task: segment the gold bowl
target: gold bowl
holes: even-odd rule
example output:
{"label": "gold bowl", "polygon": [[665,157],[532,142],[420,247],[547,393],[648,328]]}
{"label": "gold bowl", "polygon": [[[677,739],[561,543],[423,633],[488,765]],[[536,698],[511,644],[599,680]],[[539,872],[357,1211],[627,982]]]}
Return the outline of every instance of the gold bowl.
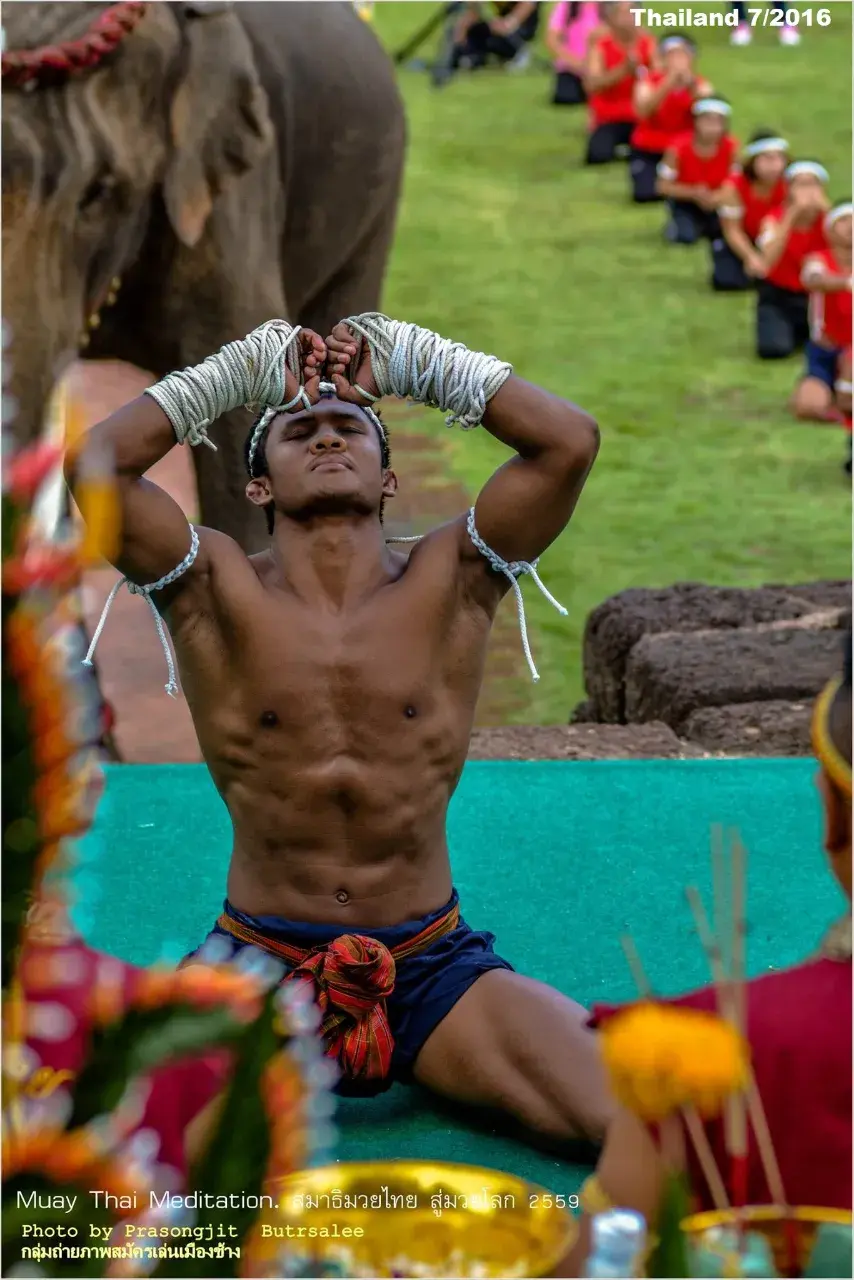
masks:
{"label": "gold bowl", "polygon": [[278,1181],[271,1192],[279,1208],[261,1212],[252,1252],[258,1264],[290,1256],[293,1275],[301,1261],[308,1266],[325,1263],[340,1270],[303,1270],[300,1274],[369,1276],[540,1277],[548,1275],[572,1243],[576,1228],[569,1209],[578,1205],[576,1196],[559,1196],[507,1174],[473,1166],[415,1161],[380,1161],[335,1165],[294,1174]]}
{"label": "gold bowl", "polygon": [[[701,1237],[707,1232],[719,1229],[735,1229],[740,1221],[746,1230],[755,1232],[768,1240],[777,1272],[781,1276],[802,1276],[809,1263],[820,1226],[824,1224],[852,1229],[852,1214],[846,1211],[809,1206],[792,1207],[788,1210],[776,1205],[746,1206],[738,1212],[734,1210],[705,1212],[692,1215],[682,1221],[681,1228],[694,1246],[702,1245]],[[794,1224],[795,1258],[790,1257],[789,1234],[786,1227],[787,1221]]]}

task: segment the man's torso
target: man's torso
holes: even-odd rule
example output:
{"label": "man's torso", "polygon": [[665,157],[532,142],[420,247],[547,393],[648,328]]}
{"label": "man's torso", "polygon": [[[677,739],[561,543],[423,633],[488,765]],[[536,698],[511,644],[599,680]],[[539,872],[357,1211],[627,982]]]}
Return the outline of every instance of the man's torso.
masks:
{"label": "man's torso", "polygon": [[228,890],[230,900],[240,911],[327,923],[340,919],[342,927],[384,925],[418,917],[446,902],[451,890],[445,835],[446,810],[464,763],[482,676],[491,617],[502,592],[486,582],[480,592],[468,593],[459,560],[460,527],[448,525],[420,543],[408,561],[395,554],[387,578],[362,599],[339,607],[310,605],[278,582],[269,552],[248,560],[232,542],[204,530],[215,541],[211,573],[187,588],[168,613],[182,681],[206,763],[233,821],[234,843]]}

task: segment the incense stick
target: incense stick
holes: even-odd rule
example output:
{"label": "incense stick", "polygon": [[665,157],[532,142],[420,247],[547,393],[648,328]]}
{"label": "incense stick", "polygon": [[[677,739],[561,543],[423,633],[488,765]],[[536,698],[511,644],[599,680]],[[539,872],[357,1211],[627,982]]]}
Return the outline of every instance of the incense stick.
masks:
{"label": "incense stick", "polygon": [[705,1128],[695,1108],[692,1104],[682,1108],[682,1114],[697,1157],[711,1194],[715,1208],[719,1211],[726,1211],[731,1208],[723,1179],[719,1170]]}
{"label": "incense stick", "polygon": [[[679,1109],[699,1164],[708,1186],[716,1209],[726,1211],[730,1207],[723,1178],[718,1168],[708,1137],[695,1107],[685,1106]],[[644,999],[652,996],[652,986],[647,976],[632,936],[626,933],[621,938],[621,944],[639,994]],[[661,1129],[663,1146],[666,1132],[662,1124]]]}
{"label": "incense stick", "polygon": [[[727,920],[729,947],[724,939],[720,944],[730,956],[729,985],[731,1021],[740,1037],[746,1041],[744,997],[744,850],[736,833],[731,833],[730,881],[731,885],[730,912],[721,907],[721,915]],[[748,1127],[745,1093],[740,1091],[728,1098],[730,1115],[729,1143],[732,1165],[732,1195],[736,1206],[740,1207],[747,1202],[747,1165]]]}
{"label": "incense stick", "polygon": [[639,995],[645,999],[652,996],[652,987],[647,977],[635,944],[630,934],[623,934],[620,939],[622,947]]}
{"label": "incense stick", "polygon": [[[750,1076],[747,1100],[764,1174],[770,1190],[776,1187],[780,1194],[780,1202],[783,1207],[788,1207],[778,1163],[758,1089]],[[695,886],[688,886],[686,892],[699,937],[717,987],[725,981],[720,959],[720,952],[711,933],[707,916],[699,894]],[[728,1000],[725,994],[721,1003],[726,1007]],[[759,1120],[758,1127],[756,1121],[757,1116]]]}

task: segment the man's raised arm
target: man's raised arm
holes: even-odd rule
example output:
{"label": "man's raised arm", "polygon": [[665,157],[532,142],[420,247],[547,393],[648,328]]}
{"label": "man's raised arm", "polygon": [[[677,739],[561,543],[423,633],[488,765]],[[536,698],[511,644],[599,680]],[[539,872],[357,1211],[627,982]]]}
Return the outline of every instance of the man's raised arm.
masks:
{"label": "man's raised arm", "polygon": [[[312,333],[295,331],[285,321],[273,321],[239,342],[231,343],[198,366],[168,376],[138,398],[92,428],[80,449],[66,458],[66,476],[73,493],[91,468],[109,459],[117,481],[121,507],[121,539],[114,565],[132,582],[144,586],[160,580],[181,565],[191,550],[191,532],[181,507],[165,492],[144,476],[177,442],[212,446],[207,437],[207,426],[221,415],[243,404],[276,405],[308,395],[302,383],[316,378],[325,357],[324,343]],[[188,577],[207,569],[207,538],[202,535]],[[183,576],[173,584],[176,592],[186,580]]]}
{"label": "man's raised arm", "polygon": [[[422,328],[370,312],[341,323],[328,338],[329,370],[341,397],[362,404],[390,394],[440,407],[464,427],[481,426],[517,453],[494,474],[480,494],[475,507],[475,526],[480,538],[502,561],[532,561],[542,553],[567,525],[600,446],[598,426],[591,416],[572,404],[513,375],[511,366],[492,356],[470,350]],[[467,535],[461,542],[466,559],[479,553]]]}
{"label": "man's raised arm", "polygon": [[481,424],[490,434],[517,453],[500,467],[485,485],[475,503],[475,523],[478,534],[488,547],[505,561],[532,561],[539,557],[567,526],[600,447],[597,422],[583,410],[557,396],[512,375],[488,404]]}

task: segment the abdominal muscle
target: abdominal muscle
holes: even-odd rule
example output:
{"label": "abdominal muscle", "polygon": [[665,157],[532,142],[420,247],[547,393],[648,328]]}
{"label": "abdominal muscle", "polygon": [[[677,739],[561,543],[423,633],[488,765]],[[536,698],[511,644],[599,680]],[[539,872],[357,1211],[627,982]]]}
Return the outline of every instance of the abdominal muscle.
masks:
{"label": "abdominal muscle", "polygon": [[468,733],[463,737],[459,753],[437,752],[435,738],[429,734],[421,747],[413,739],[423,737],[423,728],[409,739],[398,731],[397,741],[371,759],[359,755],[311,753],[305,740],[295,750],[280,730],[246,751],[206,753],[207,764],[233,821],[234,839],[227,894],[231,905],[249,915],[274,915],[303,922],[379,928],[423,917],[448,902],[452,888],[445,828],[448,804],[462,769]]}

